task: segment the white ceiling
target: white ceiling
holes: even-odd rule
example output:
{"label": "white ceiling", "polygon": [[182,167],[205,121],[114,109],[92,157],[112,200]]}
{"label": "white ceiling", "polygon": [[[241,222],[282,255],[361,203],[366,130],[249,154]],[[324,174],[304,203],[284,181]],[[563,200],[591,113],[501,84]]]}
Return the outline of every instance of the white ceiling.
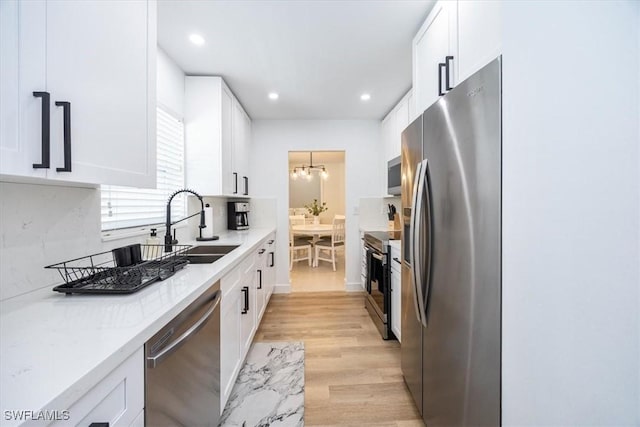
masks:
{"label": "white ceiling", "polygon": [[[256,1],[198,1],[165,0],[158,2],[158,43],[188,75],[221,75],[253,119],[381,119],[411,87],[411,40],[435,2],[430,0],[392,1],[338,1],[274,0]],[[205,37],[205,44],[198,48],[187,39],[193,32]],[[278,101],[270,101],[266,95],[271,91],[279,93]],[[365,103],[359,99],[363,92],[371,93],[371,100]]]}

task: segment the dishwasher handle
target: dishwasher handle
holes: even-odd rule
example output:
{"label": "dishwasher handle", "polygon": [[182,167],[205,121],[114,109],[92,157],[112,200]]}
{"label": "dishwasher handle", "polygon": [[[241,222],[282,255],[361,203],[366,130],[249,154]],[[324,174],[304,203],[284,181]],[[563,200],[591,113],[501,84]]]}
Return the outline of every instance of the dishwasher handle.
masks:
{"label": "dishwasher handle", "polygon": [[189,338],[200,330],[207,323],[211,316],[219,305],[221,300],[222,291],[216,291],[213,296],[211,305],[209,308],[199,320],[172,343],[155,356],[147,357],[146,363],[148,368],[155,368],[165,359],[171,354],[181,347]]}

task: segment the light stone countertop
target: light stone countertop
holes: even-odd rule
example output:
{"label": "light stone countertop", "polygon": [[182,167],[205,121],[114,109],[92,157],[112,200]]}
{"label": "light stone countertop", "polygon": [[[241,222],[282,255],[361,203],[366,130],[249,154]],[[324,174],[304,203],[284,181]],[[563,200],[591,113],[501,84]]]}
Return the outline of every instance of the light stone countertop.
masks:
{"label": "light stone countertop", "polygon": [[[239,261],[256,250],[260,244],[276,228],[263,228],[236,232],[230,231],[221,235],[219,240],[211,242],[180,242],[180,244],[241,245],[213,264],[190,265],[166,280],[152,284],[132,295],[80,295],[66,296],[46,288],[4,301],[0,305],[0,410],[66,410],[87,392],[214,283],[237,265]],[[0,425],[19,425],[18,421],[6,421],[2,416]]]}

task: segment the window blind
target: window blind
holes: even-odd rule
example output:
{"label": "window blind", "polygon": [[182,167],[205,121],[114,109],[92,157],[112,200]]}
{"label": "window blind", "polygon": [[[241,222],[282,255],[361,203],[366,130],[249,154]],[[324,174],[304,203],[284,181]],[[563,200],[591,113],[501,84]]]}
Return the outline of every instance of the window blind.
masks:
{"label": "window blind", "polygon": [[[157,111],[157,189],[143,189],[131,187],[113,186],[101,186],[101,218],[103,231],[160,224],[164,224],[166,220],[166,203],[169,197],[174,191],[184,188],[185,183],[184,164],[184,123],[158,106]],[[172,200],[172,221],[186,217],[186,198],[184,194],[180,194]]]}

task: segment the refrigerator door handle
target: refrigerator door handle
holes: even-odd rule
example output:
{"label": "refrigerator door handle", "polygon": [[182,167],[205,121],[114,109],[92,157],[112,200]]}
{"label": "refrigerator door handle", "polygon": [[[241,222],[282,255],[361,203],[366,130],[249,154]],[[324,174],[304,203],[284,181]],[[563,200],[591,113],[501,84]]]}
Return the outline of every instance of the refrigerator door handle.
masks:
{"label": "refrigerator door handle", "polygon": [[424,213],[423,201],[425,192],[425,185],[428,167],[428,162],[425,158],[419,165],[417,172],[417,187],[415,195],[417,205],[415,205],[414,232],[413,231],[414,247],[413,253],[415,261],[411,264],[414,270],[417,303],[419,312],[419,319],[422,325],[426,327],[425,294],[425,290],[428,289],[428,283],[424,283],[428,278],[424,273],[424,256],[423,249],[425,245],[423,237],[422,220]]}
{"label": "refrigerator door handle", "polygon": [[[423,326],[427,326],[427,316],[431,283],[430,283],[432,263],[433,235],[433,231],[431,226],[432,222],[431,190],[430,185],[429,165],[426,159],[422,162],[422,172],[420,177],[422,188],[419,192],[419,213],[418,222],[425,218],[425,230],[420,226],[418,229],[418,240],[419,256],[421,273],[424,274],[419,277],[424,278],[423,285],[420,290],[422,294],[422,301]],[[424,199],[426,206],[421,203]],[[424,248],[425,253],[421,252]]]}
{"label": "refrigerator door handle", "polygon": [[409,250],[411,271],[412,284],[414,289],[413,298],[415,312],[418,322],[425,326],[423,318],[423,311],[421,307],[420,301],[423,301],[422,296],[420,279],[419,264],[418,260],[420,260],[416,245],[418,233],[416,218],[420,218],[419,209],[419,195],[422,194],[420,185],[422,173],[422,162],[417,164],[415,178],[413,187],[412,204],[410,223],[411,236],[409,242],[410,246]]}

